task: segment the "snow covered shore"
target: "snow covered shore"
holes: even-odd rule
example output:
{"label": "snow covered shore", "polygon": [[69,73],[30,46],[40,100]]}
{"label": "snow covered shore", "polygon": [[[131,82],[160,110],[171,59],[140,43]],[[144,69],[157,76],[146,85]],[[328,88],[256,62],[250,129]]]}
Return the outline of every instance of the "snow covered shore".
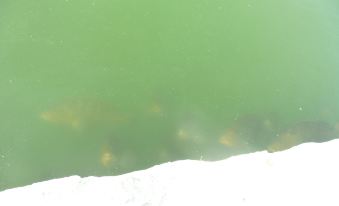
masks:
{"label": "snow covered shore", "polygon": [[261,152],[236,156],[220,161],[212,162],[185,160],[161,164],[142,171],[138,171],[118,176],[94,177],[82,178],[78,176],[74,176],[37,183],[28,186],[6,190],[0,193],[0,204],[5,206],[16,205],[73,205],[186,205],[300,205],[339,205],[339,139],[323,143],[306,143],[285,151],[273,153]]}

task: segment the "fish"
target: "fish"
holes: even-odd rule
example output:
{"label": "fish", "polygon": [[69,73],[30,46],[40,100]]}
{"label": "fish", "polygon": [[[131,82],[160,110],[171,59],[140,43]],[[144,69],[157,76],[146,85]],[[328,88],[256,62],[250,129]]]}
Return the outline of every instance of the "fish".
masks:
{"label": "fish", "polygon": [[304,121],[296,123],[289,128],[277,135],[277,136],[272,143],[268,145],[267,150],[269,152],[275,152],[285,150],[303,143],[308,142],[323,142],[328,141],[332,139],[338,138],[339,136],[338,130],[333,126],[326,122],[320,121]]}
{"label": "fish", "polygon": [[115,156],[112,151],[109,147],[103,147],[100,156],[99,161],[102,166],[107,168],[108,167],[112,166],[117,160],[116,154]]}
{"label": "fish", "polygon": [[240,145],[244,143],[238,142],[241,140],[238,137],[238,135],[235,130],[236,129],[230,128],[228,129],[227,129],[225,133],[219,138],[219,143],[225,146],[230,148],[239,146]]}
{"label": "fish", "polygon": [[209,143],[209,139],[207,137],[206,131],[204,131],[198,122],[190,121],[186,121],[188,122],[184,122],[176,128],[176,131],[173,131],[173,135],[168,146],[172,148],[174,152],[172,154],[173,158],[175,156],[182,158],[199,158]]}
{"label": "fish", "polygon": [[112,104],[108,102],[100,100],[76,99],[77,100],[66,101],[41,112],[38,117],[44,121],[55,125],[64,126],[76,130],[81,130],[86,128],[93,127],[100,125],[113,125],[124,122],[126,119],[126,117],[118,112],[116,110]]}
{"label": "fish", "polygon": [[268,142],[271,136],[275,133],[276,127],[276,123],[271,120],[271,119],[257,115],[245,115],[238,118],[232,123],[230,127],[227,128],[225,132],[220,135],[218,142],[228,148],[236,149],[245,148],[251,148],[259,150],[265,148],[266,148],[266,142]]}
{"label": "fish", "polygon": [[153,101],[148,104],[150,105],[147,105],[146,114],[148,117],[157,118],[163,118],[167,116],[167,113],[164,106],[162,102],[157,100],[153,100]]}
{"label": "fish", "polygon": [[149,106],[148,110],[150,114],[159,115],[159,116],[163,116],[164,112],[163,107],[159,104],[161,103],[155,102],[154,102]]}

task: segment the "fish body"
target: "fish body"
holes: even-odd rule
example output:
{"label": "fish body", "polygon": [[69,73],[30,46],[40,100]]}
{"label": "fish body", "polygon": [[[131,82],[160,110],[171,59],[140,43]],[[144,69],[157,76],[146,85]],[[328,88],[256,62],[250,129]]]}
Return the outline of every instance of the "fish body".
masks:
{"label": "fish body", "polygon": [[338,132],[335,127],[325,122],[319,121],[304,121],[295,124],[290,128],[279,134],[277,138],[268,146],[267,150],[270,152],[274,152],[283,150],[288,149],[299,144],[307,142],[322,142],[337,138],[339,137]]}
{"label": "fish body", "polygon": [[109,167],[113,165],[117,160],[117,158],[113,153],[111,149],[107,147],[104,147],[101,152],[99,161],[102,166],[105,167]]}
{"label": "fish body", "polygon": [[52,124],[65,126],[73,129],[78,130],[90,127],[101,125],[113,125],[117,123],[123,122],[126,118],[120,114],[114,109],[113,105],[106,102],[100,101],[75,100],[60,104],[40,113],[40,118],[45,121]]}
{"label": "fish body", "polygon": [[268,118],[255,115],[244,115],[235,120],[229,128],[221,135],[219,139],[219,143],[229,148],[237,149],[240,148],[244,148],[249,147],[255,149],[263,149],[269,140],[269,139],[275,132],[275,125],[272,120]]}

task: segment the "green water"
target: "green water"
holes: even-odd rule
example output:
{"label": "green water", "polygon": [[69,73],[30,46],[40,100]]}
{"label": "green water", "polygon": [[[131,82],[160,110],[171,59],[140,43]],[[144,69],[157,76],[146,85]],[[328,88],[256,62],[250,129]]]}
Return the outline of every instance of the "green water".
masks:
{"label": "green water", "polygon": [[[43,0],[27,1],[19,0],[13,1],[1,0],[0,8],[0,190],[47,179],[72,175],[114,175],[145,168],[159,163],[187,158],[213,160],[223,158],[233,154],[264,149],[276,135],[299,122],[308,121],[322,121],[334,126],[339,120],[339,3],[334,0],[312,1],[302,0],[272,1],[264,0],[231,1],[227,0],[149,1],[70,0],[60,1]],[[244,138],[240,140],[251,143],[247,148],[222,145],[219,138],[231,127],[240,128],[250,134],[251,140]],[[244,121],[237,121],[248,116],[259,117]]]}

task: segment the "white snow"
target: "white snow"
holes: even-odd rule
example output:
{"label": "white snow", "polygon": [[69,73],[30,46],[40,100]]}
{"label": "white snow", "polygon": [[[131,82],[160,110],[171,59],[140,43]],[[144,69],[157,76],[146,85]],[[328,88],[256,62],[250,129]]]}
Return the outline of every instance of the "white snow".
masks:
{"label": "white snow", "polygon": [[134,172],[118,176],[94,177],[82,178],[78,176],[74,176],[37,183],[28,186],[6,190],[0,193],[0,205],[8,206],[15,205],[32,205],[36,206],[63,205],[147,205],[233,205],[258,205],[262,206],[281,205],[339,205],[339,169],[338,165],[339,151],[339,139],[324,143],[306,143],[285,151],[275,153],[259,152],[236,156],[220,161],[212,162],[185,160],[158,165],[146,170]]}

